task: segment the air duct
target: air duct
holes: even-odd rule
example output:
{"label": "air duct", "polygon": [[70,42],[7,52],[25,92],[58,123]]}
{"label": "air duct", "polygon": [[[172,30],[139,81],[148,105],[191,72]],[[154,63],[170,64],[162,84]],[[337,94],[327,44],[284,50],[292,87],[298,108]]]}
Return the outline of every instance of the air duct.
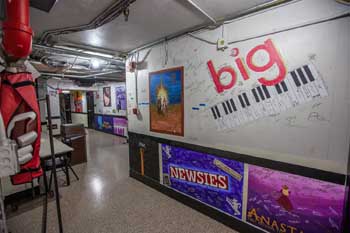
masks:
{"label": "air duct", "polygon": [[33,33],[31,28],[29,24],[29,0],[6,0],[6,5],[7,17],[3,23],[3,38],[2,42],[3,48],[7,56],[12,60],[18,60],[22,58],[26,58],[31,53],[32,49],[32,37]]}

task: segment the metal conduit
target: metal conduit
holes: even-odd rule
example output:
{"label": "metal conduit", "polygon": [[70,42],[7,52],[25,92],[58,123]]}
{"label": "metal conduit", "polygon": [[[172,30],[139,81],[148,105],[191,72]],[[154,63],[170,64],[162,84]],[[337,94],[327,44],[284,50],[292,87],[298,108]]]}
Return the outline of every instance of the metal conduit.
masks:
{"label": "metal conduit", "polygon": [[88,30],[95,29],[104,25],[110,22],[119,16],[123,11],[129,7],[129,5],[136,1],[137,0],[118,0],[100,14],[90,22],[87,24],[76,26],[62,28],[58,29],[48,30],[44,32],[39,40],[40,44],[47,44],[47,43],[51,36],[63,34],[66,34]]}

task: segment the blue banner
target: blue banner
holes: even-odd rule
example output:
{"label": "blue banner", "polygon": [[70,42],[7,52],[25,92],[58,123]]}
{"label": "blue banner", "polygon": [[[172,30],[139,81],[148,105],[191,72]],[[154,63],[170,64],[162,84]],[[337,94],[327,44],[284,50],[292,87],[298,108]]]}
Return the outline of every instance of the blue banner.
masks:
{"label": "blue banner", "polygon": [[244,171],[244,165],[243,163],[203,153],[193,151],[177,147],[162,144],[163,184],[173,189],[189,196],[239,219],[242,219]]}

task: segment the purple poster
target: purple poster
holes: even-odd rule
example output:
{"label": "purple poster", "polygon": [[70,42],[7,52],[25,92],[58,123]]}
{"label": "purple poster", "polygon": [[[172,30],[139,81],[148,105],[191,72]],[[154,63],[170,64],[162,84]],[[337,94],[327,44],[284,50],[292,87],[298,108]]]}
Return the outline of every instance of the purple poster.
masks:
{"label": "purple poster", "polygon": [[116,108],[118,112],[121,110],[126,110],[127,108],[126,95],[126,91],[125,86],[118,86],[120,87],[116,87]]}
{"label": "purple poster", "polygon": [[244,164],[239,162],[203,153],[193,151],[177,147],[162,144],[163,184],[169,186],[173,189],[189,196],[239,219],[242,219],[242,200],[244,173]]}
{"label": "purple poster", "polygon": [[115,134],[121,136],[127,136],[127,123],[128,123],[127,119],[123,118],[119,118],[115,117],[113,120],[114,135]]}
{"label": "purple poster", "polygon": [[104,129],[102,127],[103,123],[103,119],[102,116],[95,116],[95,125],[96,129],[100,130]]}
{"label": "purple poster", "polygon": [[247,221],[257,226],[270,232],[277,233],[281,232],[288,233],[340,233],[342,218],[345,190],[344,186],[295,175],[255,166],[249,166],[248,202],[247,205]]}
{"label": "purple poster", "polygon": [[113,117],[107,116],[103,116],[102,129],[102,131],[109,133],[113,133]]}

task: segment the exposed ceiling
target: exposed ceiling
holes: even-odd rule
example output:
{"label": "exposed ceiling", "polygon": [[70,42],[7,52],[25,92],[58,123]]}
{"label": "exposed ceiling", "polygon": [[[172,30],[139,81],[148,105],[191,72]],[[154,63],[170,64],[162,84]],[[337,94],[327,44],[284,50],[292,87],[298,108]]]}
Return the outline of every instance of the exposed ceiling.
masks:
{"label": "exposed ceiling", "polygon": [[[208,18],[185,0],[137,0],[129,6],[130,14],[127,23],[122,15],[113,21],[105,25],[93,30],[86,31],[56,36],[55,41],[62,45],[69,43],[80,46],[84,45],[90,48],[100,48],[113,51],[127,52],[138,47],[159,39],[185,30],[200,25],[211,23]],[[89,22],[117,0],[59,0],[54,6],[49,13],[44,12],[36,9],[31,9],[31,22],[37,39],[45,31],[65,27],[81,25]],[[239,13],[255,6],[272,1],[270,0],[191,0],[216,20],[221,20],[228,17],[233,17]]]}

